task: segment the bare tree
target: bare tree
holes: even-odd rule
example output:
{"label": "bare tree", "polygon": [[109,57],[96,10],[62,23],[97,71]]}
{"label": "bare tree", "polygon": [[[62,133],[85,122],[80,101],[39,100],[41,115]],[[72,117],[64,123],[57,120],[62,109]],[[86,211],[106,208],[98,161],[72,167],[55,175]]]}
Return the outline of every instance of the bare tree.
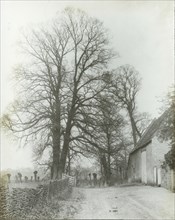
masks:
{"label": "bare tree", "polygon": [[122,130],[124,123],[123,117],[119,113],[120,110],[117,103],[112,99],[109,94],[105,94],[105,90],[102,91],[96,98],[93,103],[91,107],[87,108],[87,106],[81,110],[81,115],[82,117],[75,121],[77,127],[79,131],[77,136],[72,137],[72,139],[77,146],[81,148],[84,147],[84,151],[88,152],[91,155],[100,162],[102,169],[103,176],[104,176],[107,183],[110,184],[111,172],[111,166],[114,160],[114,156],[120,151],[123,146],[121,144]]}
{"label": "bare tree", "polygon": [[52,158],[52,178],[61,178],[62,174],[65,170],[66,161],[69,150],[71,133],[73,133],[75,125],[74,121],[78,116],[80,109],[87,105],[99,92],[98,88],[92,89],[97,81],[101,78],[103,68],[106,68],[109,61],[114,55],[108,45],[108,36],[102,22],[89,16],[81,11],[68,8],[63,12],[62,17],[55,20],[49,28],[41,28],[38,30],[33,30],[29,38],[27,35],[23,44],[23,48],[27,55],[31,55],[29,59],[31,61],[27,66],[23,65],[16,69],[16,77],[18,84],[20,84],[18,101],[13,104],[9,112],[3,118],[3,125],[7,127],[21,138],[22,144],[31,143],[37,146],[39,155],[42,155],[47,149],[50,153]]}
{"label": "bare tree", "polygon": [[98,117],[98,122],[101,131],[100,134],[104,143],[104,149],[106,149],[106,153],[101,153],[100,151],[100,157],[103,168],[106,178],[107,183],[110,184],[112,171],[112,165],[114,160],[114,156],[116,156],[121,150],[123,146],[121,144],[122,130],[125,124],[122,115],[119,113],[120,109],[117,102],[116,104],[111,98],[112,97],[106,97],[104,96],[101,101],[101,103],[99,107],[99,109],[102,113],[101,121]]}
{"label": "bare tree", "polygon": [[133,66],[129,65],[123,65],[125,66],[121,66],[118,68],[113,72],[114,80],[112,83],[114,88],[113,92],[118,101],[120,102],[122,107],[127,111],[131,125],[132,130],[132,134],[134,146],[136,146],[138,137],[140,138],[141,136],[141,132],[138,128],[137,124],[140,120],[137,116],[137,108],[136,97],[138,92],[140,88],[140,79],[138,73]]}

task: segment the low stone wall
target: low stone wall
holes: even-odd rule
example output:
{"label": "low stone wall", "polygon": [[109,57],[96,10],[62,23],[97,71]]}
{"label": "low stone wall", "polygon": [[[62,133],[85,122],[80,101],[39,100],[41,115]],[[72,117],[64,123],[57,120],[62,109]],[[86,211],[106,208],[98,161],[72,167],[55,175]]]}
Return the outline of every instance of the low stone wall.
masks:
{"label": "low stone wall", "polygon": [[70,182],[68,178],[65,179],[52,181],[46,184],[40,185],[35,189],[31,188],[12,188],[12,190],[9,190],[8,187],[2,186],[0,186],[0,219],[11,219],[15,220],[24,219],[48,219],[51,210],[47,209],[51,204],[53,199],[67,199],[70,194],[72,190],[72,185],[68,183]]}
{"label": "low stone wall", "polygon": [[161,170],[161,186],[165,188],[174,192],[175,192],[175,171],[172,170],[167,166]]}
{"label": "low stone wall", "polygon": [[69,178],[67,178],[60,180],[56,180],[50,181],[49,185],[48,186],[48,199],[52,199],[53,197],[57,197],[58,199],[62,199],[66,198],[70,194],[72,190],[72,186],[69,180]]}

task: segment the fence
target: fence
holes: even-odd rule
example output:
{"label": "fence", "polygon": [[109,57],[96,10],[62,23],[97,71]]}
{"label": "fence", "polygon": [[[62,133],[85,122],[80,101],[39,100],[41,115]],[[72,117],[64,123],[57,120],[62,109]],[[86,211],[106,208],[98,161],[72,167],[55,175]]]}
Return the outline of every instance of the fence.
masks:
{"label": "fence", "polygon": [[68,174],[63,174],[62,177],[64,179],[68,178],[69,180],[69,185],[72,186],[76,186],[76,178],[72,176],[66,175]]}

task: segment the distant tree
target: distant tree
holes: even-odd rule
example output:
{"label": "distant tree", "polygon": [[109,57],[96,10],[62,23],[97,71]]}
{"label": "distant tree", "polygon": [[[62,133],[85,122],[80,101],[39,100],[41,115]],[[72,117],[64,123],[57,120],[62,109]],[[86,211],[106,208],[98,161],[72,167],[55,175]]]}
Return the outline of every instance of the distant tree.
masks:
{"label": "distant tree", "polygon": [[123,147],[121,143],[122,143],[123,129],[125,125],[124,119],[120,113],[119,113],[121,109],[119,108],[118,103],[115,103],[110,96],[102,96],[100,99],[100,104],[98,110],[102,113],[101,117],[98,117],[97,120],[98,120],[97,127],[99,127],[98,131],[101,139],[101,145],[106,152],[101,152],[103,151],[99,150],[99,155],[103,170],[104,175],[107,183],[110,184],[111,180],[112,169],[112,165],[114,161],[114,157],[119,154]]}
{"label": "distant tree", "polygon": [[7,175],[8,179],[9,184],[11,182],[10,177],[11,179],[11,174],[8,173]]}
{"label": "distant tree", "polygon": [[34,172],[34,179],[36,183],[37,180],[37,175],[38,171],[34,171],[33,174]]}
{"label": "distant tree", "polygon": [[73,169],[72,171],[72,166],[74,163],[80,156],[81,155],[85,156],[84,152],[81,150],[77,148],[75,148],[77,147],[71,144],[73,143],[70,143],[69,148],[67,159],[66,168],[65,170],[66,174],[71,175],[72,175]]}
{"label": "distant tree", "polygon": [[33,181],[33,177],[32,175],[30,180],[31,180],[32,183]]}
{"label": "distant tree", "polygon": [[26,183],[27,181],[28,183],[28,177],[26,175],[24,178]]}
{"label": "distant tree", "polygon": [[137,128],[140,133],[141,136],[140,137],[142,136],[144,132],[147,128],[149,124],[150,124],[152,119],[151,118],[150,114],[146,112],[140,113],[141,112],[137,112],[135,117],[135,121]]}
{"label": "distant tree", "polygon": [[18,173],[18,176],[19,182],[22,182],[22,174],[20,173]]}
{"label": "distant tree", "polygon": [[97,173],[93,173],[93,183],[95,187],[97,184]]}
{"label": "distant tree", "polygon": [[15,175],[15,182],[17,183],[19,180],[18,175]]}
{"label": "distant tree", "polygon": [[124,120],[119,112],[120,110],[113,99],[111,99],[110,95],[107,91],[103,90],[90,105],[85,107],[81,109],[81,117],[74,122],[78,130],[78,134],[73,136],[71,140],[73,140],[75,145],[80,149],[83,149],[83,151],[97,159],[100,163],[102,167],[102,171],[107,183],[110,183],[111,173],[111,165],[113,161],[113,157],[121,150],[121,143],[122,129],[124,125]]}
{"label": "distant tree", "polygon": [[145,123],[143,124],[144,120],[149,117],[146,113],[142,114],[142,115],[138,113],[137,108],[137,103],[136,98],[140,88],[141,84],[141,80],[138,72],[133,66],[129,65],[124,65],[119,67],[115,70],[112,73],[111,84],[112,82],[113,89],[111,90],[114,95],[114,97],[120,104],[123,109],[125,109],[129,117],[129,120],[131,125],[132,135],[134,147],[136,147],[137,141],[141,136],[145,127]]}

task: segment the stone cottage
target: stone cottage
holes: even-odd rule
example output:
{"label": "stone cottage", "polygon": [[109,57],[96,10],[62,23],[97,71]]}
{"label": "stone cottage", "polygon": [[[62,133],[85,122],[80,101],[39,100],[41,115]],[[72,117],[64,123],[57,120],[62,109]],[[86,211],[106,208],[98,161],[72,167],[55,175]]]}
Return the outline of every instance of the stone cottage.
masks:
{"label": "stone cottage", "polygon": [[171,146],[168,141],[162,141],[158,136],[163,120],[167,117],[167,112],[164,112],[158,119],[154,119],[148,127],[138,142],[136,147],[131,152],[129,156],[128,167],[128,182],[141,182],[145,184],[153,185],[162,186],[170,190],[173,190],[175,183],[175,178],[174,171],[169,168],[168,166],[165,168],[162,167],[164,160],[165,162],[164,155],[170,150]]}

